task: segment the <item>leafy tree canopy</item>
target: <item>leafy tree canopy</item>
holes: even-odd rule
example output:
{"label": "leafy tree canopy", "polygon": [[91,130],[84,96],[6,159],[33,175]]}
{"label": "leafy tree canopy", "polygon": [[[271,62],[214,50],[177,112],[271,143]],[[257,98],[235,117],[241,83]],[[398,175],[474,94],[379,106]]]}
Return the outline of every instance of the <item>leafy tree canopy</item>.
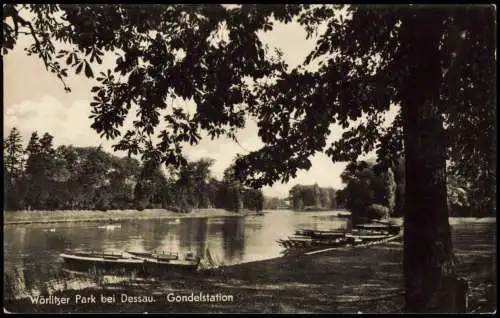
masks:
{"label": "leafy tree canopy", "polygon": [[[94,77],[91,63],[102,63],[102,56],[106,53],[115,52],[117,56],[115,69],[97,75],[98,86],[92,88],[95,100],[91,103],[93,123],[92,128],[107,138],[115,138],[124,134],[114,149],[127,150],[133,154],[144,153],[147,157],[173,164],[186,163],[181,152],[183,142],[195,144],[199,141],[201,128],[213,138],[223,135],[234,137],[235,130],[244,126],[245,122],[243,103],[253,94],[245,83],[245,78],[260,78],[284,71],[286,66],[282,61],[266,59],[265,50],[256,32],[270,30],[272,26],[271,17],[283,21],[289,21],[300,9],[298,5],[276,6],[245,5],[238,9],[228,10],[218,5],[8,5],[4,9],[4,42],[2,48],[4,53],[13,48],[20,32],[31,35],[34,43],[27,49],[28,53],[38,55],[49,69],[63,81],[68,74],[68,68],[73,68],[76,74],[84,72],[87,77]],[[196,115],[191,116],[181,108],[173,107],[168,103],[173,97],[196,101],[197,107]],[[121,131],[124,120],[133,104],[140,106],[132,130]],[[73,50],[56,50],[57,42],[72,44]],[[161,131],[155,131],[162,115],[166,124]],[[22,11],[28,11],[32,19],[23,19]],[[155,145],[151,138],[155,133],[160,141]],[[220,38],[227,34],[227,41]]]}
{"label": "leafy tree canopy", "polygon": [[[63,81],[70,69],[97,79],[99,84],[92,89],[94,100],[91,104],[94,129],[107,138],[121,138],[114,147],[173,165],[185,164],[181,149],[184,143],[197,144],[203,129],[213,138],[224,135],[234,138],[236,130],[244,126],[246,112],[256,117],[264,148],[236,159],[236,171],[253,187],[269,185],[278,180],[287,181],[300,169],[307,169],[312,165],[308,158],[317,152],[325,152],[335,161],[354,161],[360,153],[377,149],[379,158],[391,163],[402,151],[402,114],[398,114],[391,127],[381,129],[382,115],[393,104],[398,105],[414,90],[438,87],[437,106],[447,125],[449,155],[457,169],[475,179],[482,178],[490,183],[495,174],[490,170],[494,157],[494,134],[495,22],[493,6],[333,6],[285,5],[273,6],[245,4],[231,11],[219,5],[5,5],[3,53],[13,48],[20,33],[28,33],[34,40],[27,53],[38,55],[49,69]],[[304,26],[310,37],[322,25],[327,27],[303,65],[319,64],[314,72],[302,67],[288,70],[280,52],[272,56],[257,35],[272,29],[274,21],[289,23],[294,19]],[[425,48],[431,44],[438,48],[438,63],[419,70],[423,80],[415,82],[413,66],[422,64],[431,52]],[[90,65],[102,62],[102,54],[117,53],[115,69],[95,75]],[[193,99],[197,107],[194,116],[170,104],[172,98]],[[349,128],[338,141],[328,145],[326,141],[333,123]],[[134,128],[124,131],[121,127],[133,103],[139,106]],[[72,50],[56,50],[57,42],[72,44]],[[352,128],[350,123],[363,117],[366,121]],[[30,13],[31,19],[22,18],[25,11]],[[475,160],[460,160],[470,156]],[[159,125],[162,118],[167,125]]]}

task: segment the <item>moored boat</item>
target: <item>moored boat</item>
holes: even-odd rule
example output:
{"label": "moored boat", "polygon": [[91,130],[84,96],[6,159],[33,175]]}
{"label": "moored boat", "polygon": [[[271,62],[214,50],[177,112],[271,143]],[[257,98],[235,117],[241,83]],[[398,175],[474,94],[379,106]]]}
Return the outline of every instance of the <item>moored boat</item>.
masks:
{"label": "moored boat", "polygon": [[197,257],[192,253],[187,253],[183,258],[179,257],[179,254],[174,252],[146,252],[126,251],[126,253],[130,254],[132,258],[143,261],[146,269],[147,270],[155,272],[157,271],[172,270],[188,270],[193,271],[197,270],[201,259]]}
{"label": "moored boat", "polygon": [[66,261],[90,262],[113,263],[122,263],[139,264],[143,262],[139,261],[130,257],[124,256],[121,254],[108,253],[88,252],[79,252],[77,253],[71,253],[73,254],[65,253],[61,253],[60,256]]}
{"label": "moored boat", "polygon": [[345,237],[356,241],[362,241],[367,242],[365,241],[382,240],[390,237],[393,236],[388,234],[372,235],[362,235],[350,234],[346,234]]}
{"label": "moored boat", "polygon": [[295,232],[295,235],[304,236],[308,236],[314,238],[334,238],[343,237],[345,233],[345,232],[334,231],[322,230],[302,229],[300,229]]}
{"label": "moored boat", "polygon": [[89,252],[79,252],[75,253],[61,253],[60,256],[63,260],[63,265],[80,271],[97,270],[135,270],[133,271],[141,270],[144,262],[142,260],[136,259],[118,254],[109,253]]}
{"label": "moored boat", "polygon": [[321,246],[341,246],[348,242],[344,234],[340,235],[336,234],[337,235],[320,237],[316,236],[298,235],[291,236],[284,240],[278,240],[277,243],[286,248],[300,247]]}
{"label": "moored boat", "polygon": [[393,239],[400,235],[400,229],[398,226],[375,224],[363,224],[355,227],[351,232],[315,230],[307,229],[300,229],[296,231],[294,236],[291,236],[284,240],[278,240],[277,243],[287,249],[297,249],[301,250],[305,249],[330,248],[352,247],[357,246],[376,244],[382,242]]}
{"label": "moored boat", "polygon": [[396,234],[400,232],[401,231],[401,227],[396,225],[384,223],[377,223],[373,224],[360,224],[355,226],[355,230],[361,230],[371,232],[385,232],[391,234]]}

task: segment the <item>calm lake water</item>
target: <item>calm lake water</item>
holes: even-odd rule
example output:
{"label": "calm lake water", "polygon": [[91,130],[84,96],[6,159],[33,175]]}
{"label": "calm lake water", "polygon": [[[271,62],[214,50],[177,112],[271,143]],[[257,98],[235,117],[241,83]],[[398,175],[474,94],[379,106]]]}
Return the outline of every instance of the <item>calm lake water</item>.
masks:
{"label": "calm lake water", "polygon": [[143,251],[165,250],[178,251],[181,255],[189,251],[194,252],[203,257],[208,249],[213,259],[220,264],[229,265],[267,259],[281,256],[282,248],[275,242],[279,239],[292,235],[297,229],[306,227],[320,230],[343,229],[350,227],[350,219],[338,217],[328,212],[307,212],[299,213],[285,210],[269,212],[263,216],[196,218],[182,218],[174,220],[150,220],[114,222],[9,225],[4,226],[4,278],[10,282],[10,287],[5,292],[16,298],[46,293],[59,289],[76,289],[94,286],[95,281],[81,277],[70,276],[61,270],[62,261],[58,254],[69,251],[121,252],[126,250]]}

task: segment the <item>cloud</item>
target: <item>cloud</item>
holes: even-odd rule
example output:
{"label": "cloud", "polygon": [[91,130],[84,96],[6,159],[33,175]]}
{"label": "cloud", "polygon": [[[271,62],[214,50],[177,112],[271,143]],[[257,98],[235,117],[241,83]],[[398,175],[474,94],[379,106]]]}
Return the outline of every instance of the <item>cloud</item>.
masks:
{"label": "cloud", "polygon": [[112,151],[111,146],[114,142],[99,138],[99,134],[90,128],[92,121],[89,117],[90,113],[89,101],[83,100],[77,100],[67,106],[62,104],[59,100],[52,96],[43,96],[40,101],[27,100],[17,104],[9,105],[4,109],[4,135],[8,133],[12,127],[16,127],[20,132],[26,145],[33,131],[37,131],[40,136],[46,132],[54,136],[54,146],[72,144],[76,146],[95,146],[102,144],[105,151]]}

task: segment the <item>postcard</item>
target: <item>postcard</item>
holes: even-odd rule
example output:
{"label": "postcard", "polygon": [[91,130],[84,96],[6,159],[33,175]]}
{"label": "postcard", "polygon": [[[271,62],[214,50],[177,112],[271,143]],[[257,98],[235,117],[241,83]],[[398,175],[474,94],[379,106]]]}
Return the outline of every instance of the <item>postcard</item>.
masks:
{"label": "postcard", "polygon": [[419,5],[289,4],[269,5],[247,4],[7,4],[3,6],[4,224],[3,313],[225,313],[488,313],[496,313],[496,8],[491,5]]}

